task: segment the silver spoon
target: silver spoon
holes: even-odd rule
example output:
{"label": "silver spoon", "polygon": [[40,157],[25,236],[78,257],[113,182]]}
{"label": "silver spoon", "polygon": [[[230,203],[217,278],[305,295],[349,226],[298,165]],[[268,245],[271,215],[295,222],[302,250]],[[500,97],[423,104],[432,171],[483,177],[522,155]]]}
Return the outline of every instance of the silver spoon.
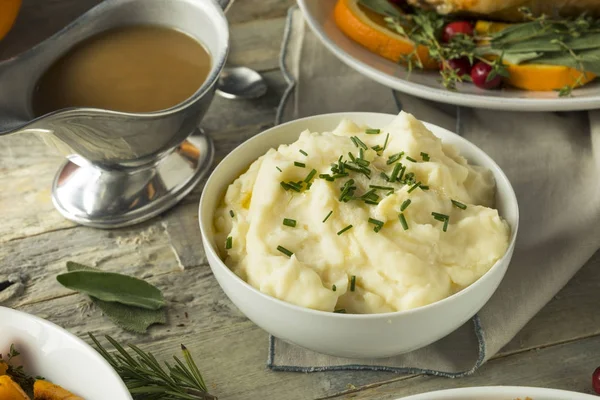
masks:
{"label": "silver spoon", "polygon": [[267,90],[267,84],[259,73],[247,67],[232,67],[223,69],[220,77],[217,83],[217,93],[223,97],[231,99],[254,99],[263,96]]}

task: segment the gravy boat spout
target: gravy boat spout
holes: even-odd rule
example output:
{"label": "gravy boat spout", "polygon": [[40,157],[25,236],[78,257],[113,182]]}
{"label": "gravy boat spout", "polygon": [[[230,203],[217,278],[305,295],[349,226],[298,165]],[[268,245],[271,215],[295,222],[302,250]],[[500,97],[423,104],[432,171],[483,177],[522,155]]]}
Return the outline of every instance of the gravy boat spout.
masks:
{"label": "gravy boat spout", "polygon": [[[198,125],[212,101],[216,83],[225,63],[229,47],[228,27],[222,8],[228,5],[229,1],[199,0],[105,0],[59,32],[23,54],[0,63],[0,135],[28,132],[35,132],[69,159],[55,178],[53,190],[53,200],[58,210],[66,217],[80,223],[103,228],[123,226],[143,221],[169,208],[186,195],[206,173],[212,161],[213,150],[211,141],[199,133]],[[38,116],[34,114],[32,103],[37,81],[53,63],[78,43],[103,31],[133,25],[158,25],[182,31],[201,42],[211,57],[211,68],[205,81],[190,98],[168,109],[146,113],[131,113],[89,108],[67,108]]]}

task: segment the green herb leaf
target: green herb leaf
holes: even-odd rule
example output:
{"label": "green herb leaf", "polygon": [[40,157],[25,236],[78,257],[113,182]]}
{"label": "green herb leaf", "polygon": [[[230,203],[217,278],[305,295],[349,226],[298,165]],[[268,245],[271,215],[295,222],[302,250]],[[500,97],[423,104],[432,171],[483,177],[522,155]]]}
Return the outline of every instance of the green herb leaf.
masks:
{"label": "green herb leaf", "polygon": [[294,165],[294,166],[302,168],[305,168],[306,166],[306,164],[305,163],[297,162],[295,160]]}
{"label": "green herb leaf", "polygon": [[284,247],[279,245],[278,247],[277,245],[277,250],[289,257],[291,257],[293,254],[294,253]]}
{"label": "green herb leaf", "polygon": [[410,200],[412,199],[408,199],[404,201],[401,205],[401,206],[400,210],[403,211],[410,205],[412,201]]}
{"label": "green herb leaf", "polygon": [[299,152],[305,156],[309,156],[308,155],[304,150],[300,149]]}
{"label": "green herb leaf", "polygon": [[290,227],[296,227],[296,220],[292,219],[284,218],[283,221],[283,225]]}
{"label": "green herb leaf", "polygon": [[357,276],[353,275],[351,277],[350,287],[350,291],[354,292],[355,291],[356,283],[356,277]]}
{"label": "green herb leaf", "polygon": [[368,134],[379,134],[381,132],[380,129],[366,129],[365,133]]}
{"label": "green herb leaf", "polygon": [[327,215],[322,222],[324,223],[328,220],[331,215],[332,215],[333,211],[330,211]]}
{"label": "green herb leaf", "polygon": [[163,307],[166,303],[162,294],[159,289],[145,281],[125,275],[115,273],[87,270],[89,271],[80,270],[57,275],[57,281],[67,288],[83,293],[108,302],[116,302],[127,305],[153,310],[157,310]]}
{"label": "green herb leaf", "polygon": [[466,210],[467,208],[468,207],[464,204],[460,202],[455,200],[451,200],[451,201],[454,206],[463,210]]}
{"label": "green herb leaf", "polygon": [[337,232],[337,234],[338,236],[349,230],[353,227],[353,225],[349,225],[347,226],[341,230]]}
{"label": "green herb leaf", "polygon": [[[90,296],[93,303],[111,320],[118,326],[128,331],[141,334],[146,333],[149,327],[155,324],[165,324],[167,319],[166,316],[166,309],[154,310],[131,306],[115,302],[109,302]],[[78,271],[90,271],[101,272],[100,270],[77,263],[73,262],[67,262],[67,269],[69,272]]]}
{"label": "green herb leaf", "polygon": [[407,223],[406,219],[403,213],[400,213],[399,215],[399,219],[402,226],[404,230],[408,230],[409,228],[408,224]]}

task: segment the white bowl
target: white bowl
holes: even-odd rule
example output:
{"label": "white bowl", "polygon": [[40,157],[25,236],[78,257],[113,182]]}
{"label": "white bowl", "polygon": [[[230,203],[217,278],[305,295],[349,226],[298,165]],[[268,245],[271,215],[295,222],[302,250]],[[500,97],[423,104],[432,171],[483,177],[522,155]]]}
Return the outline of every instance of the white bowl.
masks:
{"label": "white bowl", "polygon": [[41,376],[54,383],[87,400],[133,400],[128,390],[118,375],[99,353],[80,339],[54,324],[31,315],[4,307],[0,307],[0,353],[6,355],[12,343],[21,354],[18,359],[18,363],[23,366],[26,372],[33,376]]}
{"label": "white bowl", "polygon": [[529,387],[499,386],[491,386],[487,387],[478,387],[455,389],[446,390],[431,392],[407,397],[397,400],[497,400],[510,400],[531,398],[533,400],[598,400],[597,396],[561,390]]}
{"label": "white bowl", "polygon": [[427,123],[428,128],[445,142],[455,145],[471,163],[487,167],[493,172],[497,185],[496,206],[501,216],[506,219],[511,228],[510,245],[505,255],[479,280],[467,288],[445,299],[423,307],[401,312],[363,315],[330,313],[300,307],[277,299],[262,293],[245,282],[232,272],[219,257],[214,238],[214,214],[224,195],[227,188],[249,165],[270,148],[296,141],[303,130],[308,129],[314,132],[331,131],[344,118],[375,127],[383,127],[396,117],[388,114],[351,112],[322,115],[296,120],[270,129],[246,141],[229,154],[216,168],[206,183],[200,203],[199,220],[203,242],[209,263],[214,275],[227,296],[253,322],[276,337],[318,352],[338,356],[360,358],[388,357],[421,348],[449,334],[470,319],[488,300],[497,288],[505,273],[514,249],[519,217],[517,201],[513,190],[507,178],[495,162],[481,150],[463,138],[444,129]]}

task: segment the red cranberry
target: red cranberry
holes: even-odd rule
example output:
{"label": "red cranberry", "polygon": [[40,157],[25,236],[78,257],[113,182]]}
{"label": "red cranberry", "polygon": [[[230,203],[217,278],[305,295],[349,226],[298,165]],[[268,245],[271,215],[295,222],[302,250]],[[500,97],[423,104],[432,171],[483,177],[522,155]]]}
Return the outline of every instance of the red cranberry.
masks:
{"label": "red cranberry", "polygon": [[592,376],[592,386],[595,392],[600,395],[600,367],[598,367],[594,372]]}
{"label": "red cranberry", "polygon": [[[467,57],[463,57],[461,58],[448,60],[446,68],[448,68],[456,71],[458,75],[462,77],[462,76],[470,74],[471,70],[471,65]],[[442,64],[439,68],[443,68]]]}
{"label": "red cranberry", "polygon": [[445,26],[443,30],[442,37],[443,42],[449,42],[454,35],[458,34],[463,34],[467,36],[473,36],[474,33],[473,26],[470,22],[466,21],[456,21],[450,23]]}
{"label": "red cranberry", "polygon": [[479,62],[475,64],[471,71],[471,77],[474,84],[479,87],[485,89],[493,89],[499,87],[502,82],[502,79],[500,75],[496,75],[490,80],[488,80],[488,77],[493,68],[488,64],[484,62]]}

